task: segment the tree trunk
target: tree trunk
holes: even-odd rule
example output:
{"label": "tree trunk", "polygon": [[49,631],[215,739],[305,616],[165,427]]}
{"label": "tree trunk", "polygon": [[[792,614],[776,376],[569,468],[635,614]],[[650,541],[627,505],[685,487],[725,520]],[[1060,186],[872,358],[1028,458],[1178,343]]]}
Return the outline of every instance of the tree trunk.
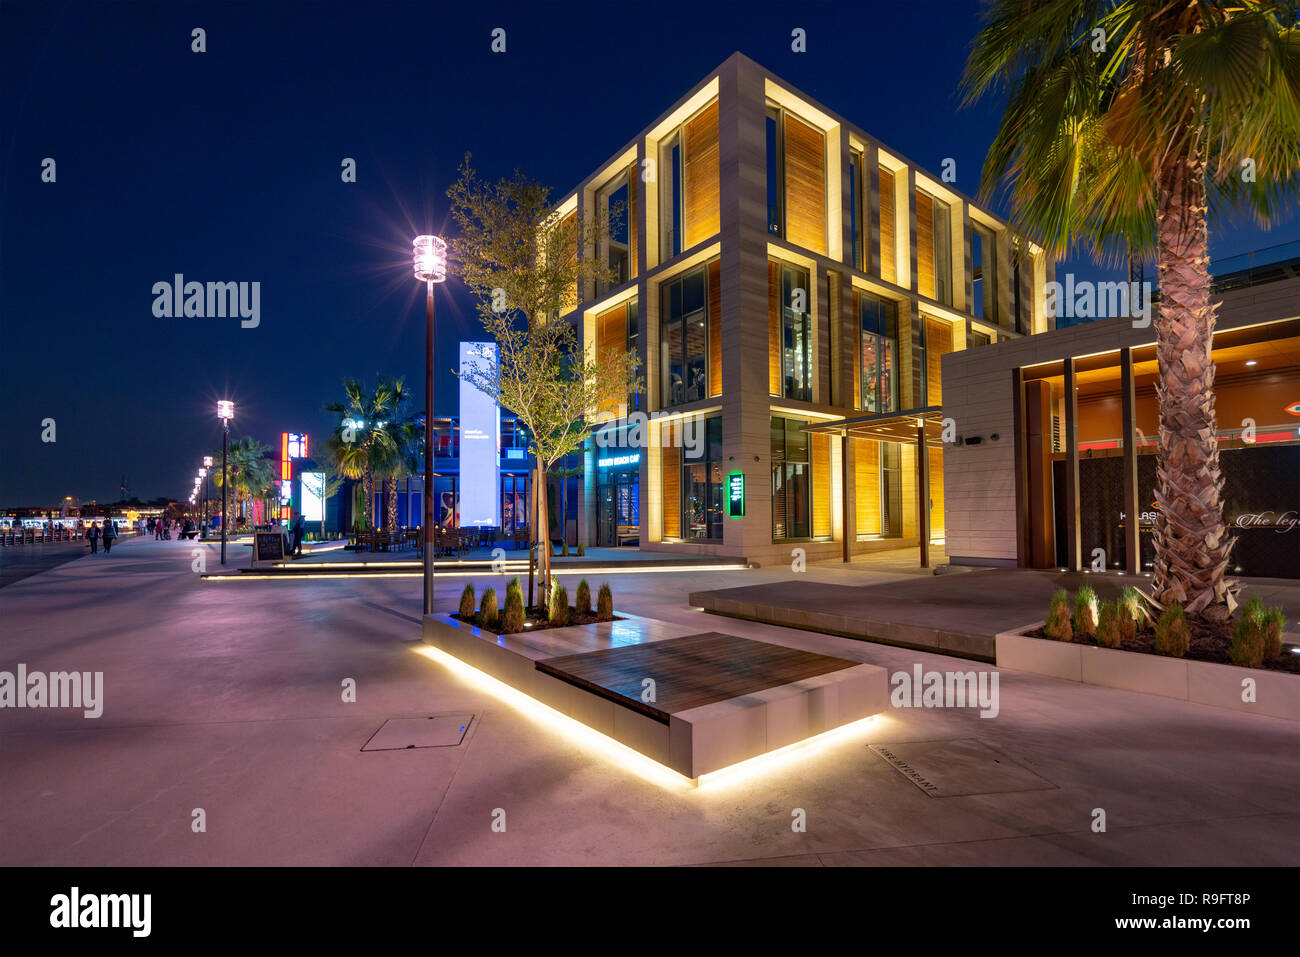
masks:
{"label": "tree trunk", "polygon": [[1206,211],[1205,159],[1199,155],[1167,158],[1159,171],[1158,226],[1158,266],[1160,301],[1156,322],[1158,370],[1159,444],[1157,479],[1158,516],[1153,537],[1155,550],[1153,589],[1156,600],[1165,605],[1177,601],[1191,617],[1220,618],[1231,612],[1233,601],[1226,571],[1233,544],[1223,520],[1214,390],[1215,366],[1210,355],[1218,303],[1211,302]]}
{"label": "tree trunk", "polygon": [[388,499],[386,513],[386,530],[390,532],[395,531],[397,527],[397,480],[395,475],[390,475],[387,480]]}
{"label": "tree trunk", "polygon": [[551,562],[551,545],[549,535],[549,516],[547,504],[547,490],[546,467],[539,461],[537,465],[538,489],[537,499],[538,505],[538,526],[541,552],[539,566],[539,592],[540,604],[549,609]]}
{"label": "tree trunk", "polygon": [[534,603],[534,587],[537,553],[536,542],[536,475],[530,483],[529,497],[527,504],[527,513],[529,525],[529,538],[533,540],[530,544],[529,551],[528,607],[532,607]]}
{"label": "tree trunk", "polygon": [[363,487],[364,491],[363,514],[363,524],[367,527],[373,527],[374,524],[371,520],[373,505],[373,474],[369,466],[370,465],[366,465],[363,472]]}

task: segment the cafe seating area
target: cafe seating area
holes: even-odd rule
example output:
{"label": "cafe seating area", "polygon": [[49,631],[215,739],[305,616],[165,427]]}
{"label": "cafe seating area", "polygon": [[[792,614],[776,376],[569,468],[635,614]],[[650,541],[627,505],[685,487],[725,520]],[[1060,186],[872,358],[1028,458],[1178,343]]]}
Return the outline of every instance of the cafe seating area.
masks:
{"label": "cafe seating area", "polygon": [[[439,526],[436,537],[436,556],[459,556],[473,551],[500,547],[510,550],[528,549],[530,542],[528,527],[519,527],[506,531],[496,527],[447,528]],[[366,530],[353,533],[353,550],[358,551],[391,552],[413,549],[419,557],[423,555],[424,541],[422,530],[419,526],[392,530]]]}

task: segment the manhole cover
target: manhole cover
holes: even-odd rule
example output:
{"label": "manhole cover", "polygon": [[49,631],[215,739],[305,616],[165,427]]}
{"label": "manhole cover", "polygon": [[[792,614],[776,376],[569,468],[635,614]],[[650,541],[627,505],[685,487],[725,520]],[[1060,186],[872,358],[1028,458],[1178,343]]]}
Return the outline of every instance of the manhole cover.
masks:
{"label": "manhole cover", "polygon": [[1057,788],[1053,783],[975,739],[959,739],[933,742],[912,742],[884,745],[870,745],[870,749],[886,760],[927,795],[937,797],[1002,793]]}
{"label": "manhole cover", "polygon": [[454,747],[460,745],[473,718],[473,714],[459,714],[416,717],[389,718],[362,747],[362,751],[397,750],[443,747]]}

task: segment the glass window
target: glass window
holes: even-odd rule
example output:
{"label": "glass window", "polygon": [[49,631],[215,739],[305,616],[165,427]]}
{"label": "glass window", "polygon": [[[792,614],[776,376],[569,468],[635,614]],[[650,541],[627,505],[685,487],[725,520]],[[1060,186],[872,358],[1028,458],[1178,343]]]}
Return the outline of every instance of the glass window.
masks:
{"label": "glass window", "polygon": [[767,218],[769,232],[776,236],[783,236],[782,199],[782,155],[783,151],[780,125],[781,117],[778,109],[769,106],[767,110],[766,125],[766,158]]}
{"label": "glass window", "polygon": [[812,401],[811,334],[811,291],[808,271],[799,267],[783,266],[781,283],[782,309],[782,367],[783,395],[788,398]]}
{"label": "glass window", "polygon": [[897,303],[861,291],[858,296],[860,337],[860,386],[861,408],[869,412],[883,412],[896,411],[899,407],[898,338]]}
{"label": "glass window", "polygon": [[972,293],[971,314],[978,318],[985,319],[992,323],[997,323],[996,248],[994,235],[990,230],[972,223],[971,245],[972,265]]}
{"label": "glass window", "polygon": [[851,150],[849,163],[850,201],[850,231],[851,237],[850,262],[854,268],[865,271],[865,246],[862,230],[863,219],[862,198],[862,182],[863,158],[860,151]]}
{"label": "glass window", "polygon": [[682,525],[685,537],[698,540],[722,539],[724,514],[722,468],[722,417],[714,416],[702,423],[702,434],[697,456],[692,457],[688,448],[683,449],[681,504]]}
{"label": "glass window", "polygon": [[636,265],[631,259],[632,246],[631,238],[636,228],[633,210],[630,203],[629,180],[628,175],[625,171],[596,193],[597,213],[608,220],[608,234],[604,236],[602,253],[611,273],[611,279],[598,284],[597,295],[603,295],[636,275]]}
{"label": "glass window", "polygon": [[933,232],[934,244],[935,284],[936,300],[950,306],[953,300],[952,285],[950,209],[946,204],[936,199],[934,203],[934,228]]}
{"label": "glass window", "polygon": [[707,264],[663,285],[661,292],[661,384],[664,407],[706,399],[708,393],[708,303],[710,292],[707,287]]}
{"label": "glass window", "polygon": [[661,261],[666,261],[680,253],[682,240],[681,229],[683,218],[681,211],[682,193],[682,161],[681,138],[679,134],[674,134],[661,144],[657,176],[660,204],[660,219],[659,224]]}
{"label": "glass window", "polygon": [[[639,347],[639,299],[633,299],[628,303],[627,314],[627,351],[635,356]],[[628,401],[628,412],[641,410],[642,395],[640,391],[634,390],[629,392]]]}
{"label": "glass window", "polygon": [[810,492],[811,466],[809,459],[809,435],[801,429],[805,423],[800,420],[772,417],[770,426],[772,450],[772,527],[773,541],[809,538]]}

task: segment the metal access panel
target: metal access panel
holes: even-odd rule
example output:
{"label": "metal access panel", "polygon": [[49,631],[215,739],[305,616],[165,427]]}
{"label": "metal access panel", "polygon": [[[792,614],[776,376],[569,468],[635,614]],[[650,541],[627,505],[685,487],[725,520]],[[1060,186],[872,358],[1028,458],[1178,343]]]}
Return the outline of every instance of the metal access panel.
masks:
{"label": "metal access panel", "polygon": [[455,714],[390,718],[374,733],[360,750],[368,751],[403,750],[460,746],[474,718],[473,714]]}

